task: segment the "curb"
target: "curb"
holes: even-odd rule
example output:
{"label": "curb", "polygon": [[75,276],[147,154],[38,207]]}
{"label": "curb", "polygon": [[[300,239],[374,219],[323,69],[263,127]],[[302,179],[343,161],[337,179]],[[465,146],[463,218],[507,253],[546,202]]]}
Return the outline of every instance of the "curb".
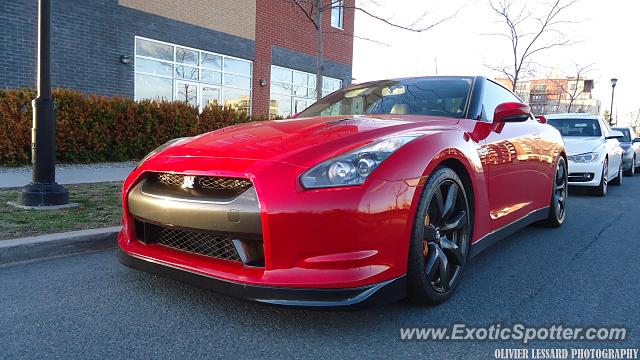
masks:
{"label": "curb", "polygon": [[107,228],[83,230],[63,233],[51,234],[8,240],[0,240],[0,265],[12,263],[73,254],[91,251],[107,250],[115,247],[117,235],[121,229],[121,226]]}

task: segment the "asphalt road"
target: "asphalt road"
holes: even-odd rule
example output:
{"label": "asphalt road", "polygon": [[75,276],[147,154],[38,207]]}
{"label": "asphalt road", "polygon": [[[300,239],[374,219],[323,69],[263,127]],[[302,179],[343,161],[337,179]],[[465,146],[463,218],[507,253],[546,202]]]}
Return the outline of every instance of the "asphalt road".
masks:
{"label": "asphalt road", "polygon": [[588,343],[538,342],[528,345],[539,348],[637,348],[640,343],[640,235],[640,176],[626,179],[622,187],[612,187],[606,199],[571,192],[567,223],[560,229],[529,227],[493,246],[471,261],[460,288],[450,301],[437,307],[419,307],[403,302],[356,312],[333,312],[286,309],[245,302],[123,267],[117,262],[114,250],[0,268],[0,358],[58,357],[63,358],[283,358],[409,358],[418,359],[493,358],[496,348],[520,348],[525,346],[516,342],[479,341],[402,341],[399,336],[399,327],[446,325],[461,322],[476,326],[522,323],[528,325],[627,326],[629,336],[625,342]]}

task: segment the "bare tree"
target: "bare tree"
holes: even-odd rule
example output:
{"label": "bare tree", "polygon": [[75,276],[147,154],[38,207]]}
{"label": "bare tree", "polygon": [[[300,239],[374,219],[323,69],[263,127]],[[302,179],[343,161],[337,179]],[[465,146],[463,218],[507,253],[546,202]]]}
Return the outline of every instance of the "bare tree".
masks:
{"label": "bare tree", "polygon": [[532,64],[532,57],[552,48],[571,45],[575,42],[565,36],[560,29],[563,25],[575,23],[575,21],[565,19],[564,15],[580,0],[553,0],[549,3],[534,2],[529,4],[518,0],[490,0],[489,4],[494,13],[499,17],[499,22],[506,26],[506,32],[484,34],[494,36],[504,37],[509,39],[512,64],[496,66],[485,64],[490,69],[500,73],[508,78],[512,84],[512,91],[516,90],[518,81],[525,72],[529,71]]}
{"label": "bare tree", "polygon": [[[377,5],[374,0],[360,0],[357,5],[354,0],[290,0],[314,27],[316,34],[316,92],[318,100],[322,98],[322,91],[324,71],[324,34],[333,32],[331,30],[327,30],[322,27],[323,19],[326,13],[330,14],[333,9],[340,6],[344,10],[353,10],[375,19],[392,27],[412,32],[421,33],[429,30],[453,18],[457,15],[458,11],[451,15],[440,19],[428,25],[424,26],[420,25],[425,18],[427,14],[426,12],[417,17],[415,21],[407,25],[396,23],[392,19],[377,15],[371,10],[367,8],[366,4]],[[379,43],[377,40],[361,37],[362,39]],[[349,36],[355,35],[341,32],[342,35]]]}

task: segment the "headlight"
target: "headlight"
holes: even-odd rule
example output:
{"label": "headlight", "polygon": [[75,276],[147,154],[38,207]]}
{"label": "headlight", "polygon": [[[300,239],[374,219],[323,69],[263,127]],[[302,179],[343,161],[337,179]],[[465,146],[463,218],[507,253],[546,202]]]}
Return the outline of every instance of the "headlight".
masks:
{"label": "headlight", "polygon": [[183,138],[178,138],[170,140],[154,149],[138,162],[137,167],[141,165],[150,158],[166,148],[177,143],[191,138],[187,137],[181,137]]}
{"label": "headlight", "polygon": [[366,146],[324,162],[312,168],[301,176],[301,183],[307,189],[359,185],[363,184],[366,179],[381,163],[402,146],[420,136],[421,135],[404,135],[389,138]]}
{"label": "headlight", "polygon": [[600,154],[598,153],[593,152],[589,153],[568,156],[568,160],[578,163],[582,163],[595,162],[599,160],[600,158]]}

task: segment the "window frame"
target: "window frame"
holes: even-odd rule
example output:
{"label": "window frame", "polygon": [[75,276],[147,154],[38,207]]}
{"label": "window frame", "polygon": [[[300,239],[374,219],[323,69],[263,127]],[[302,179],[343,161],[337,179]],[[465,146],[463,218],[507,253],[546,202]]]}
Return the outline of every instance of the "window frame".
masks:
{"label": "window frame", "polygon": [[[331,27],[342,30],[344,30],[344,14],[345,10],[344,5],[344,0],[332,0],[331,15]],[[337,15],[337,19],[334,24],[334,20]]]}
{"label": "window frame", "polygon": [[[134,38],[134,79],[138,74],[148,76],[163,78],[172,80],[172,98],[166,101],[181,101],[176,99],[176,93],[177,89],[176,84],[177,81],[190,82],[198,84],[198,108],[201,113],[203,109],[200,93],[202,87],[213,86],[220,88],[220,105],[224,107],[225,97],[225,88],[247,91],[249,92],[249,105],[248,114],[252,113],[253,107],[253,76],[254,64],[252,60],[246,59],[182,45],[135,35]],[[173,50],[173,60],[169,61],[138,54],[138,40],[146,41],[164,45],[172,46]],[[172,65],[172,76],[154,74],[138,70],[137,59],[142,59],[160,62]],[[178,48],[197,52],[198,56],[198,65],[194,66],[184,63],[178,62],[176,56]],[[229,59],[241,61],[249,64],[249,74],[242,74],[231,71],[225,71],[225,59]],[[196,80],[176,77],[176,68],[179,66],[185,66],[198,69],[198,79]],[[220,70],[211,69],[202,66],[203,54],[209,54],[215,56],[219,56],[221,60]],[[225,75],[236,76],[249,79],[249,88],[244,88],[233,86],[225,85]],[[202,70],[216,72],[220,74],[220,83],[215,83],[202,80]],[[136,86],[134,80],[134,99],[138,101],[136,94]]]}

